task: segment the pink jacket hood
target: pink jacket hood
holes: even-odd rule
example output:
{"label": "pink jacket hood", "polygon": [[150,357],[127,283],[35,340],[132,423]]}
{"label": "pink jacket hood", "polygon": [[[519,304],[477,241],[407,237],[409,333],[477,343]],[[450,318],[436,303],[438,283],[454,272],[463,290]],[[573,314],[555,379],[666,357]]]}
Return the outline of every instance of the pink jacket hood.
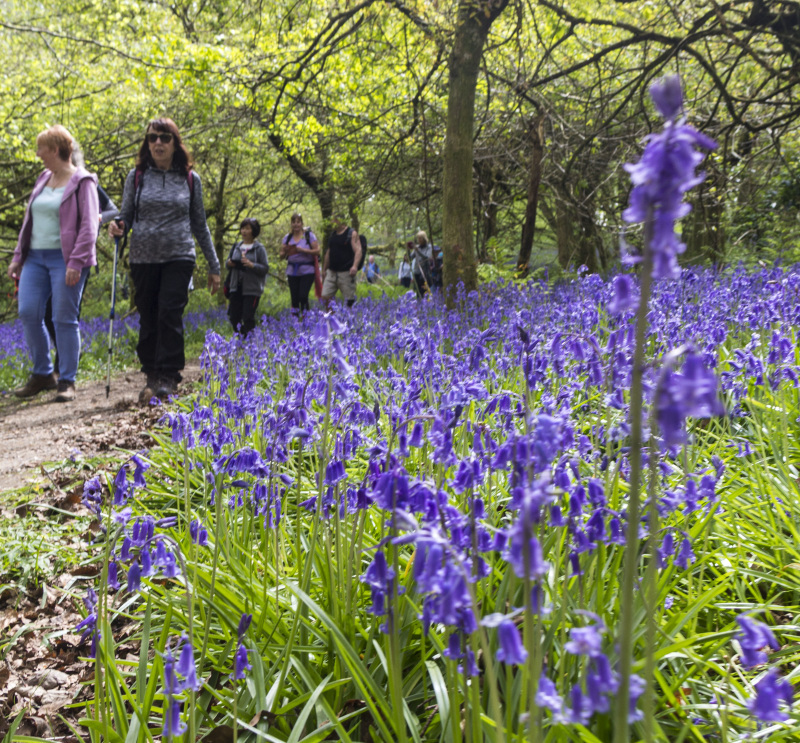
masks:
{"label": "pink jacket hood", "polygon": [[[97,192],[97,176],[79,167],[66,185],[59,211],[59,217],[62,252],[67,267],[79,270],[96,264],[96,242],[99,226],[99,204]],[[51,175],[50,170],[45,170],[38,178],[29,199],[18,241],[12,260],[19,263],[23,263],[29,253],[32,228],[30,206],[33,201],[43,190]]]}

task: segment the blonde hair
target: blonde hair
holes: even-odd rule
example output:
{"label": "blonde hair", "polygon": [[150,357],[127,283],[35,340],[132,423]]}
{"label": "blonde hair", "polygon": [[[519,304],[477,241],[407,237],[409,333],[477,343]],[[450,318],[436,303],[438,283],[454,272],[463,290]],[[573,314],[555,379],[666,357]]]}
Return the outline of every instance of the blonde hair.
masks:
{"label": "blonde hair", "polygon": [[70,161],[75,140],[66,128],[60,125],[54,125],[40,133],[36,138],[37,146],[42,145],[57,150],[59,157],[66,162]]}
{"label": "blonde hair", "polygon": [[424,231],[420,230],[416,236],[416,240],[419,245],[425,246],[428,244],[428,240],[427,235]]}

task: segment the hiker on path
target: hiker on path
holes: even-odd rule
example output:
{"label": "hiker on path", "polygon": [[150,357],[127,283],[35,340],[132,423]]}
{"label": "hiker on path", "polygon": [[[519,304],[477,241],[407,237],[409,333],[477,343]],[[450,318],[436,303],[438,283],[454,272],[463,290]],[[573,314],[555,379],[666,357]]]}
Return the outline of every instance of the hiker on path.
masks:
{"label": "hiker on path", "polygon": [[370,255],[363,269],[368,283],[372,284],[377,282],[380,276],[380,268],[375,259],[375,255]]}
{"label": "hiker on path", "polygon": [[[83,289],[91,266],[96,265],[96,245],[99,209],[96,177],[71,162],[74,139],[63,126],[55,125],[37,136],[37,155],[46,167],[36,182],[27,206],[17,245],[7,272],[11,279],[19,279],[19,313],[33,366],[32,374],[25,385],[14,392],[19,397],[31,397],[44,390],[57,389],[56,402],[68,402],[75,398],[75,381],[80,353],[80,337],[78,314]],[[50,353],[50,340],[44,321],[46,301],[52,295],[55,332],[60,355],[60,378],[56,380]]]}
{"label": "hiker on path", "polygon": [[[107,225],[118,213],[117,206],[98,182],[97,189],[99,208],[98,218],[100,227]],[[52,295],[46,305],[44,321],[52,344],[55,348],[54,373],[57,379],[60,378],[60,359],[55,328],[52,315]],[[79,145],[74,139],[73,144],[71,160],[74,165],[81,168],[86,168],[84,157]],[[82,303],[86,294],[86,287],[92,272],[88,272],[77,310],[77,319],[80,320]]]}
{"label": "hiker on path", "polygon": [[163,399],[176,392],[185,363],[183,317],[196,258],[193,236],[200,245],[209,267],[208,287],[212,295],[220,288],[220,268],[206,220],[201,181],[194,171],[190,155],[174,122],[166,117],[149,121],[136,161],[136,167],[128,173],[124,188],[119,223],[111,222],[108,234],[117,238],[130,231],[129,261],[140,325],[137,353],[147,381],[139,396],[140,403],[146,404],[154,395]]}
{"label": "hiker on path", "polygon": [[414,243],[409,241],[406,245],[406,251],[400,264],[398,271],[398,275],[399,283],[406,289],[411,288],[412,272],[410,255],[414,247]]}
{"label": "hiker on path", "polygon": [[432,248],[428,241],[427,234],[423,231],[419,231],[416,236],[412,264],[412,270],[415,287],[420,297],[423,296],[430,291],[432,284],[431,266],[433,258],[433,253]]}
{"label": "hiker on path", "polygon": [[362,247],[357,231],[347,226],[342,216],[338,214],[333,216],[333,222],[334,230],[329,239],[324,259],[324,280],[322,294],[322,298],[326,305],[330,304],[339,289],[349,308],[354,304],[356,296],[356,279],[362,251]]}
{"label": "hiker on path", "polygon": [[300,311],[309,310],[309,294],[315,280],[320,252],[319,242],[312,230],[305,228],[302,215],[294,212],[291,217],[291,231],[283,237],[279,254],[281,258],[287,260],[286,276],[289,286],[292,308]]}
{"label": "hiker on path", "polygon": [[256,239],[260,233],[260,224],[256,218],[246,218],[241,222],[240,229],[241,239],[232,248],[226,264],[230,271],[230,277],[228,298],[229,302],[228,315],[233,329],[244,337],[255,327],[255,313],[265,286],[265,278],[269,270],[267,253],[264,245]]}

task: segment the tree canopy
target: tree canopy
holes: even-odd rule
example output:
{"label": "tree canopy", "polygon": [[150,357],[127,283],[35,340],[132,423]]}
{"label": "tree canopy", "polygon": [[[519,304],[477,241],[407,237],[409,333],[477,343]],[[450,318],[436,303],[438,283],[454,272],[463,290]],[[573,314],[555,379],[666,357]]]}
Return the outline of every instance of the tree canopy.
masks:
{"label": "tree canopy", "polygon": [[262,2],[127,0],[70,2],[8,0],[0,20],[0,35],[6,54],[1,101],[0,241],[5,252],[12,248],[26,197],[38,169],[32,140],[47,124],[62,123],[72,130],[107,190],[117,198],[149,117],[168,114],[182,128],[206,184],[206,206],[219,252],[242,216],[255,214],[278,234],[292,210],[303,207],[322,232],[333,211],[344,211],[372,242],[393,245],[421,227],[444,246],[446,279],[475,289],[479,276],[509,276],[535,265],[587,265],[590,270],[607,270],[618,261],[620,217],[629,189],[620,165],[633,158],[656,121],[645,96],[650,82],[669,71],[681,74],[693,123],[721,142],[684,229],[689,261],[772,257],[791,243],[800,191],[797,138],[798,100],[794,90],[800,52],[800,3],[673,1],[656,4],[507,0],[332,0],[324,4],[303,0]]}

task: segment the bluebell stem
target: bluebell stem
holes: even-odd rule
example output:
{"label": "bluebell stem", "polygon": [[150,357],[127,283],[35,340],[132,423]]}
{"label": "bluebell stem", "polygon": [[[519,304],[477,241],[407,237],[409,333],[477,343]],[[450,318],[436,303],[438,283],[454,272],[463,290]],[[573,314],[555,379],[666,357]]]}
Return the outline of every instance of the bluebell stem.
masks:
{"label": "bluebell stem", "polygon": [[[690,207],[683,203],[684,194],[703,179],[694,173],[704,156],[695,150],[696,145],[713,150],[715,143],[678,119],[682,97],[679,78],[668,78],[651,86],[652,98],[665,122],[663,131],[650,136],[641,160],[637,164],[625,166],[633,184],[628,208],[622,213],[625,222],[645,222],[645,242],[642,260],[640,297],[635,329],[635,343],[630,395],[631,465],[625,557],[621,590],[622,618],[620,629],[620,662],[621,680],[615,717],[614,743],[627,743],[630,711],[625,705],[626,697],[632,696],[638,684],[631,673],[634,630],[634,587],[638,561],[638,551],[642,470],[642,415],[644,394],[643,375],[651,284],[653,279],[672,278],[679,274],[677,256],[686,249],[675,233],[675,221],[688,213]],[[647,723],[649,729],[652,719],[649,715]]]}

